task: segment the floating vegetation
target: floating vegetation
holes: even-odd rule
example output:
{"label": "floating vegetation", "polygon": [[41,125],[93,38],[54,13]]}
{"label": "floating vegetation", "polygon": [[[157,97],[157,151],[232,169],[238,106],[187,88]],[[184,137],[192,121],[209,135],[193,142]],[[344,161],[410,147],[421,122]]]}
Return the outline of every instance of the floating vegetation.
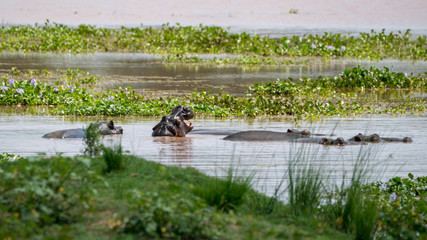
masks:
{"label": "floating vegetation", "polygon": [[174,55],[191,54],[238,54],[244,57],[255,56],[256,61],[264,64],[277,63],[268,59],[290,56],[350,57],[362,59],[377,59],[388,58],[411,59],[427,59],[427,36],[412,37],[409,30],[402,32],[392,32],[388,33],[384,30],[377,32],[362,33],[358,36],[339,34],[326,33],[322,35],[310,35],[283,37],[277,39],[244,33],[230,33],[226,29],[215,26],[204,26],[200,25],[195,27],[178,25],[172,26],[166,24],[158,28],[146,27],[110,29],[88,25],[80,25],[75,28],[60,24],[47,21],[42,25],[33,26],[25,25],[5,27],[0,27],[0,51],[41,52],[68,52],[72,53],[91,52],[127,52],[150,53],[168,55],[166,61],[187,61],[193,58],[170,57]]}
{"label": "floating vegetation", "polygon": [[[411,92],[416,91],[424,92],[427,88],[427,78],[422,75],[416,75],[392,72],[387,68],[381,69],[373,68],[367,69],[356,67],[332,78],[322,77],[315,79],[304,78],[298,81],[290,79],[277,81],[272,83],[257,83],[251,86],[245,97],[239,97],[224,93],[212,94],[208,91],[195,92],[189,95],[180,97],[156,98],[148,98],[134,91],[131,87],[123,88],[119,87],[113,90],[97,91],[82,87],[79,79],[71,83],[64,81],[61,85],[58,80],[53,84],[43,83],[36,79],[16,81],[12,78],[4,77],[0,83],[0,105],[43,106],[50,106],[52,114],[67,115],[106,115],[110,116],[131,115],[158,116],[167,112],[177,105],[187,105],[200,115],[210,115],[219,117],[236,116],[285,115],[293,117],[297,120],[304,118],[316,119],[325,116],[347,116],[365,114],[393,114],[424,113],[426,108],[426,99],[412,97]],[[384,98],[378,98],[382,94]],[[409,92],[400,92],[404,90]]]}

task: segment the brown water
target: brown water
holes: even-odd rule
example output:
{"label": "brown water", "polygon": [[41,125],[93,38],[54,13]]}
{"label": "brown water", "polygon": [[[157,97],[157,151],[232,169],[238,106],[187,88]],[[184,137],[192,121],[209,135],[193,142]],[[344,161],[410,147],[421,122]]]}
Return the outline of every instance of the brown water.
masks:
{"label": "brown water", "polygon": [[[111,27],[126,26],[158,26],[166,23],[188,25],[217,25],[225,27],[231,27],[231,31],[246,31],[251,33],[266,34],[271,36],[288,34],[315,33],[322,33],[326,31],[349,33],[348,32],[368,31],[372,29],[403,30],[410,28],[416,33],[423,34],[427,33],[427,20],[425,12],[427,8],[427,1],[423,0],[400,1],[396,0],[340,0],[298,0],[294,1],[272,0],[235,0],[231,1],[225,0],[210,1],[202,0],[164,0],[160,1],[142,0],[117,1],[111,0],[63,0],[59,1],[43,0],[34,1],[22,0],[0,0],[0,19],[2,24],[25,24],[44,23],[46,19],[56,22],[69,25],[88,24]],[[297,10],[298,14],[289,14],[291,9]]]}
{"label": "brown water", "polygon": [[[298,151],[304,146],[315,163],[331,172],[331,180],[341,181],[343,173],[350,170],[360,150],[367,151],[371,148],[372,153],[378,153],[377,157],[372,159],[372,172],[369,176],[372,181],[389,178],[395,176],[407,176],[411,171],[415,176],[427,174],[427,127],[427,116],[423,117],[403,117],[387,118],[379,117],[350,119],[329,119],[314,124],[303,122],[300,128],[309,129],[313,132],[324,133],[332,133],[345,138],[349,138],[359,133],[378,133],[383,136],[403,137],[408,136],[415,140],[410,144],[397,143],[377,144],[372,144],[365,146],[348,146],[342,147],[313,144],[292,144],[288,142],[232,142],[223,140],[221,135],[190,134],[185,138],[159,137],[155,138],[151,137],[152,127],[158,122],[158,118],[151,118],[115,119],[116,125],[121,125],[124,129],[124,136],[108,136],[103,139],[105,144],[110,145],[121,143],[125,150],[149,160],[165,164],[196,168],[208,174],[221,176],[228,167],[232,165],[237,167],[242,175],[255,172],[255,189],[271,194],[285,173],[289,159],[296,156]],[[45,153],[52,155],[59,153],[68,156],[80,154],[84,147],[81,139],[42,139],[42,135],[51,131],[85,126],[91,121],[86,118],[72,118],[10,114],[0,116],[0,152],[6,152],[23,156],[32,156],[38,153]],[[293,128],[293,124],[286,119],[278,118],[234,119],[196,119],[192,121],[196,129],[225,130],[262,130],[285,131],[289,128]],[[382,168],[387,166],[386,171]]]}
{"label": "brown water", "polygon": [[143,54],[111,54],[107,53],[85,54],[36,54],[0,53],[0,73],[8,73],[13,66],[22,71],[38,69],[56,70],[57,69],[78,68],[100,76],[102,85],[111,88],[118,86],[131,86],[136,90],[148,92],[158,92],[162,90],[162,94],[180,95],[203,90],[211,90],[217,93],[221,87],[225,92],[240,95],[247,91],[249,86],[257,82],[270,82],[291,77],[297,79],[304,77],[337,76],[345,69],[359,66],[367,68],[372,66],[381,68],[388,67],[392,71],[418,74],[427,72],[427,61],[408,61],[390,60],[374,61],[342,59],[323,60],[319,59],[311,59],[308,64],[280,66],[230,66],[224,67],[213,65],[167,64],[163,64],[159,56]]}

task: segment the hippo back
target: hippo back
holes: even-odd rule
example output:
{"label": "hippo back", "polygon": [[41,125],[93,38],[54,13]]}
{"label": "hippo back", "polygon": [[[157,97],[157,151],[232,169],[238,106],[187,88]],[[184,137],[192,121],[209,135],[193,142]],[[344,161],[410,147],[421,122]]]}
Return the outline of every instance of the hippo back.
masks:
{"label": "hippo back", "polygon": [[85,135],[85,133],[83,129],[79,128],[77,129],[69,129],[56,131],[48,133],[42,136],[44,138],[83,138]]}
{"label": "hippo back", "polygon": [[308,138],[308,136],[304,135],[286,132],[263,131],[257,131],[244,131],[232,134],[224,138],[224,140],[237,141],[291,141],[300,138]]}

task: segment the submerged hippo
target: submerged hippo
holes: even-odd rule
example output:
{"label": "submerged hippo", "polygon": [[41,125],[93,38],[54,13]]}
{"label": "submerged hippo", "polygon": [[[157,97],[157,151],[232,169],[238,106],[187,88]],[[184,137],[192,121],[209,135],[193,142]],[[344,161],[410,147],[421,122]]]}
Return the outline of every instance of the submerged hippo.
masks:
{"label": "submerged hippo", "polygon": [[357,144],[386,142],[396,142],[411,143],[412,139],[408,137],[400,138],[385,137],[381,137],[377,134],[367,135],[359,134],[351,138],[346,141],[341,136],[335,139],[325,138],[316,138],[310,136],[321,136],[325,134],[312,134],[306,130],[301,131],[288,129],[287,132],[259,131],[245,131],[232,134],[224,138],[224,140],[239,141],[293,141],[307,143],[317,143],[325,145],[336,145],[340,146],[352,144]]}
{"label": "submerged hippo", "polygon": [[[42,136],[44,138],[84,138],[85,136],[85,130],[82,128],[78,128],[74,129],[69,129],[56,131],[48,133]],[[98,124],[98,128],[100,132],[101,135],[106,135],[123,134],[123,128],[119,126],[114,126],[114,121],[109,121],[111,122],[99,122]]]}
{"label": "submerged hippo", "polygon": [[191,120],[194,116],[193,111],[189,107],[178,105],[172,111],[170,115],[166,115],[162,117],[161,121],[153,127],[152,136],[163,136],[184,137],[193,129],[192,123],[185,120]]}
{"label": "submerged hippo", "polygon": [[313,134],[307,130],[302,130],[288,129],[287,132],[264,131],[255,130],[238,132],[227,136],[223,140],[238,141],[292,141],[298,139],[307,139],[311,136],[324,136],[327,134]]}

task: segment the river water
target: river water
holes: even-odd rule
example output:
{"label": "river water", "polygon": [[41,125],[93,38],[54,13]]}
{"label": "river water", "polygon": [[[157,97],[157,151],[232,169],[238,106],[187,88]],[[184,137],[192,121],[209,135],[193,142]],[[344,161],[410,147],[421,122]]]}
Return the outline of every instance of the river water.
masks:
{"label": "river water", "polygon": [[[394,176],[423,175],[427,174],[427,115],[391,117],[377,116],[370,118],[329,118],[316,123],[302,122],[300,128],[320,133],[333,133],[347,139],[359,133],[369,134],[378,133],[383,136],[398,137],[410,137],[415,141],[410,144],[399,143],[373,144],[363,146],[327,147],[316,144],[297,144],[286,142],[231,142],[223,140],[221,135],[207,135],[191,133],[185,138],[151,138],[152,127],[161,119],[150,117],[133,117],[115,118],[116,125],[121,125],[124,129],[123,136],[105,137],[103,141],[106,145],[122,144],[125,150],[149,160],[164,164],[195,168],[210,175],[222,176],[231,165],[243,174],[255,172],[254,187],[259,191],[271,194],[284,176],[289,162],[299,156],[298,152],[305,152],[316,166],[322,166],[333,182],[340,182],[345,172],[350,172],[360,152],[373,154],[369,157],[372,172],[368,176],[371,181],[384,180]],[[92,54],[86,55],[56,54],[34,54],[0,53],[0,73],[7,73],[13,66],[22,71],[38,69],[54,70],[58,69],[77,68],[96,74],[101,78],[100,83],[107,87],[132,85],[136,90],[176,95],[184,94],[205,89],[216,91],[221,88],[228,93],[239,95],[244,93],[253,82],[274,81],[278,78],[299,77],[335,76],[347,68],[358,66],[368,67],[373,66],[380,67],[387,66],[393,71],[412,73],[423,73],[427,71],[427,61],[414,62],[393,60],[373,61],[340,60],[334,59],[326,61],[316,60],[305,66],[301,65],[248,68],[235,66],[231,67],[221,67],[210,65],[163,64],[158,56],[139,54]],[[108,119],[25,115],[12,108],[0,114],[0,152],[30,156],[40,153],[51,155],[62,153],[67,156],[81,154],[84,147],[81,139],[44,139],[40,136],[52,131],[86,126],[92,121]],[[215,131],[234,130],[238,131],[251,130],[263,130],[284,131],[295,126],[290,119],[278,117],[272,118],[265,117],[228,119],[200,118],[195,117],[192,121],[196,129],[205,129]]]}
{"label": "river water", "polygon": [[324,60],[317,58],[310,59],[302,64],[275,66],[219,66],[215,65],[175,64],[162,63],[161,57],[147,54],[116,54],[106,53],[84,54],[53,54],[47,53],[43,54],[33,53],[29,54],[11,53],[0,53],[0,73],[8,73],[12,67],[16,67],[23,72],[36,69],[45,69],[52,71],[57,69],[78,68],[100,76],[102,85],[111,89],[115,86],[132,86],[134,90],[149,92],[161,92],[162,94],[181,95],[203,90],[210,90],[215,93],[222,89],[226,93],[241,95],[245,93],[250,85],[257,82],[271,82],[280,79],[309,77],[313,78],[321,76],[335,77],[346,69],[359,66],[367,68],[372,66],[380,68],[389,67],[390,71],[423,74],[427,73],[427,61],[411,61],[389,60],[375,61],[344,59],[334,59]]}
{"label": "river water", "polygon": [[[162,164],[193,167],[207,174],[222,177],[230,166],[234,167],[242,174],[255,173],[254,188],[271,195],[285,174],[289,161],[295,159],[300,151],[307,154],[307,158],[327,172],[333,182],[340,182],[345,172],[349,173],[360,152],[373,154],[369,158],[372,172],[367,175],[370,181],[385,180],[394,176],[405,176],[409,173],[419,176],[427,174],[427,148],[427,117],[399,117],[387,118],[378,116],[371,118],[333,118],[314,123],[302,122],[300,129],[308,129],[315,133],[332,133],[347,139],[359,133],[370,134],[375,132],[383,136],[403,137],[407,136],[413,138],[413,144],[397,143],[339,146],[325,146],[318,144],[298,144],[287,142],[232,142],[223,140],[224,135],[213,135],[190,133],[186,138],[160,137],[151,137],[151,129],[160,119],[151,117],[127,118],[115,118],[115,124],[124,127],[124,134],[120,136],[108,136],[103,138],[103,142],[108,146],[122,143],[123,148],[131,153]],[[60,153],[66,156],[81,154],[84,147],[82,139],[43,139],[42,135],[51,131],[72,128],[80,128],[88,125],[94,119],[24,115],[13,113],[0,115],[0,152],[6,152],[23,156],[33,156],[39,153],[54,155]],[[289,119],[279,118],[235,119],[220,119],[208,118],[200,119],[196,118],[192,121],[196,129],[219,130],[262,130],[285,131],[289,128],[295,128]]]}

